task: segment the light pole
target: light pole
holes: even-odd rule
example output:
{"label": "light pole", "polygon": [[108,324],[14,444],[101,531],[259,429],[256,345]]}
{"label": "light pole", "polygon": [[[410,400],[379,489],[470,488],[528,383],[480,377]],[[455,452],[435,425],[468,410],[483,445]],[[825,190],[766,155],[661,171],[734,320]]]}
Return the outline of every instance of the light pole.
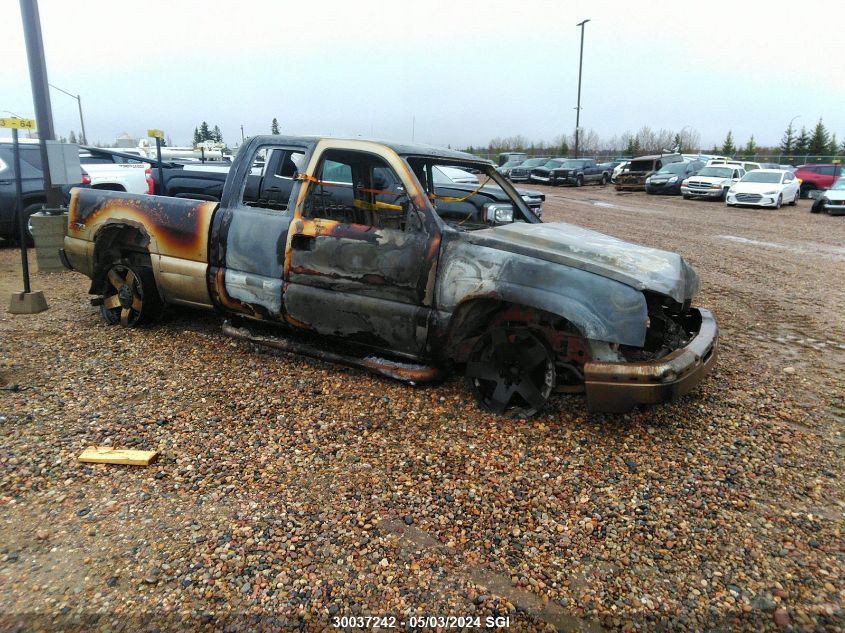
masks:
{"label": "light pole", "polygon": [[580,110],[582,68],[583,60],[584,36],[584,25],[591,20],[590,19],[586,19],[575,25],[581,28],[580,52],[579,61],[578,88],[577,96],[576,117],[575,140],[574,157],[578,159],[579,147]]}
{"label": "light pole", "polygon": [[81,127],[82,128],[81,132],[82,136],[80,144],[84,145],[87,144],[87,136],[86,136],[82,109],[81,104],[81,99],[80,95],[75,95],[56,86],[50,83],[49,86],[77,100],[78,104],[79,115]]}
{"label": "light pole", "polygon": [[[791,134],[793,133],[793,129],[792,127],[794,120],[801,117],[801,115],[795,115],[790,121],[787,130],[788,133]],[[794,140],[790,138],[790,143]],[[792,148],[794,152],[794,150],[796,148]]]}

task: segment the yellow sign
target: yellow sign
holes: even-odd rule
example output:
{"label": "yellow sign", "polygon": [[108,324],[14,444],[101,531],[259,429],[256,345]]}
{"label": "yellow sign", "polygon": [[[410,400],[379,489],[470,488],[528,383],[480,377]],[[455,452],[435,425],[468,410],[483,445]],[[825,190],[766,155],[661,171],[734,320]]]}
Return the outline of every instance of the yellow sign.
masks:
{"label": "yellow sign", "polygon": [[147,136],[150,137],[155,138],[164,139],[164,133],[162,130],[156,129],[148,129],[147,132]]}
{"label": "yellow sign", "polygon": [[0,128],[25,129],[36,129],[36,121],[31,119],[11,118],[0,118]]}
{"label": "yellow sign", "polygon": [[834,164],[841,164],[841,160],[839,159],[835,159],[831,162]]}

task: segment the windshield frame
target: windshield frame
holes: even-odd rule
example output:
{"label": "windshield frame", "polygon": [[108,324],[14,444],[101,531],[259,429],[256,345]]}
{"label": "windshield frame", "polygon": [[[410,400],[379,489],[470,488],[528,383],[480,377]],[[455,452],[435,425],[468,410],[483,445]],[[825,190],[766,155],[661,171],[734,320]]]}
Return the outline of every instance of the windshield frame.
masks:
{"label": "windshield frame", "polygon": [[[688,163],[684,162],[676,162],[663,165],[655,174],[666,174],[678,176],[686,174],[687,172]],[[677,169],[680,168],[680,171]]]}
{"label": "windshield frame", "polygon": [[[430,164],[432,168],[436,166],[445,166],[463,169],[469,168],[478,170],[479,185],[475,189],[496,185],[503,191],[513,207],[514,222],[521,220],[526,223],[535,224],[542,223],[541,219],[536,216],[518,192],[513,184],[498,171],[495,165],[485,162],[444,158],[422,154],[404,154],[400,156],[409,169],[409,174],[415,181],[420,192],[424,192],[427,211],[435,220],[441,230],[459,231],[447,221],[441,217],[428,196],[429,192],[416,176],[414,165],[420,163]],[[453,183],[453,186],[473,187],[470,183]]]}

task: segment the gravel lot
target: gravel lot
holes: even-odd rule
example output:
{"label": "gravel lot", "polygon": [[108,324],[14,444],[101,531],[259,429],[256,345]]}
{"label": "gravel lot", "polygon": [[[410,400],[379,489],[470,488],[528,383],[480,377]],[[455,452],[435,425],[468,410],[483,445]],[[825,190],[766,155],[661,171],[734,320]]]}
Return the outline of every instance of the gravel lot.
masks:
{"label": "gravel lot", "polygon": [[[262,350],[226,338],[215,315],[175,310],[159,325],[138,331],[105,326],[88,302],[86,279],[75,273],[34,275],[34,288],[44,290],[51,308],[38,316],[7,315],[8,292],[19,289],[19,253],[8,242],[0,247],[0,435],[0,629],[25,621],[25,628],[139,629],[149,621],[161,630],[278,627],[330,631],[333,615],[395,615],[397,628],[412,615],[510,616],[510,630],[845,630],[845,496],[843,492],[845,401],[845,219],[809,215],[809,200],[778,210],[726,209],[722,204],[615,192],[611,187],[539,188],[547,191],[546,219],[568,221],[651,246],[682,252],[703,277],[698,304],[714,311],[721,327],[721,356],[716,370],[695,393],[679,402],[618,416],[588,414],[581,396],[560,396],[538,420],[512,421],[478,411],[460,379],[418,389],[350,369]],[[74,458],[95,443],[160,450],[161,459],[149,468],[80,465]]]}

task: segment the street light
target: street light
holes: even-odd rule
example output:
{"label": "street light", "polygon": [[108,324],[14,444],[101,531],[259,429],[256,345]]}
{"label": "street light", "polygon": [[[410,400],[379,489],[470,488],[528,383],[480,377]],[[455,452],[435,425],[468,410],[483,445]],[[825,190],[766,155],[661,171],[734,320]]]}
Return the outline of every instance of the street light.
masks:
{"label": "street light", "polygon": [[82,130],[81,131],[82,136],[80,144],[84,145],[87,144],[87,136],[86,136],[80,95],[75,95],[56,86],[50,83],[49,86],[77,100],[78,104],[79,114],[81,126]]}
{"label": "street light", "polygon": [[575,25],[581,28],[580,54],[579,59],[578,91],[577,96],[576,117],[575,140],[574,157],[578,159],[579,145],[580,111],[581,85],[584,39],[584,25],[591,20],[590,19],[586,19]]}

